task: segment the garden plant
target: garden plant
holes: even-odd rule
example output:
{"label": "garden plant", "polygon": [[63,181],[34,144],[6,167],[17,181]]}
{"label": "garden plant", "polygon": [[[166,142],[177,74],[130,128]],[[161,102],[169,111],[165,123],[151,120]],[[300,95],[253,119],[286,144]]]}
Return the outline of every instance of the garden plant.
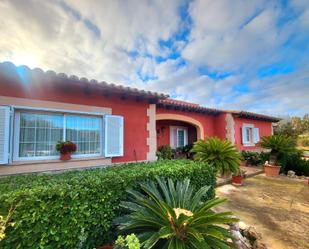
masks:
{"label": "garden plant", "polygon": [[201,161],[206,162],[212,166],[223,176],[228,176],[232,173],[236,173],[239,171],[239,167],[241,159],[240,153],[238,152],[236,148],[231,142],[227,140],[223,140],[216,138],[209,138],[206,140],[200,140],[195,143],[191,152],[195,153],[194,158],[197,161]]}
{"label": "garden plant", "polygon": [[190,248],[194,249],[209,248],[230,248],[230,243],[226,240],[232,236],[227,229],[222,226],[239,220],[233,217],[231,212],[214,212],[212,208],[224,202],[225,199],[216,198],[203,202],[203,198],[210,188],[209,186],[204,186],[200,188],[194,188],[188,179],[181,181],[174,181],[170,179],[156,177],[156,181],[151,181],[140,184],[140,191],[130,190],[126,191],[131,195],[131,200],[122,202],[121,206],[130,212],[128,214],[115,220],[117,224],[118,221],[120,230],[124,232],[132,232],[137,235],[143,248],[149,249],[153,248],[160,249],[165,248],[176,249],[180,248],[185,249]]}

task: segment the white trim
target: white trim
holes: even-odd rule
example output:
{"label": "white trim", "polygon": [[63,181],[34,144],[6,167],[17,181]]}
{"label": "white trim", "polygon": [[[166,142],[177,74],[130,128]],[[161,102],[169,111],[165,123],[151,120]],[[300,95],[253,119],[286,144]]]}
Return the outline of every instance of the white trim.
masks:
{"label": "white trim", "polygon": [[[170,126],[170,144],[171,148],[175,149],[181,146],[179,146],[178,137],[178,132],[179,130],[183,130],[184,132],[184,146],[188,145],[188,129],[187,127],[179,126]],[[176,138],[177,140],[175,144],[174,137],[173,131],[176,130],[176,136],[177,136]]]}
{"label": "white trim", "polygon": [[[104,152],[105,157],[120,157],[124,155],[124,117],[119,115],[105,115],[104,120],[104,127],[105,141],[105,145],[104,150],[105,148],[105,154]],[[112,154],[107,152],[108,146],[108,139],[109,141],[108,135],[109,137],[108,130],[108,120],[110,117],[113,118],[117,118],[120,120],[119,135],[119,153]]]}
{"label": "white trim", "polygon": [[[254,124],[250,124],[244,123],[241,128],[242,130],[241,134],[242,136],[242,142],[243,146],[247,147],[254,146],[255,146],[255,143],[253,143],[253,134]],[[251,136],[251,142],[249,139],[249,141],[247,140],[245,141],[243,136],[244,134],[243,130],[248,128],[252,129]],[[248,138],[246,137],[245,137],[246,139]]]}
{"label": "white trim", "polygon": [[68,113],[69,114],[80,114],[94,116],[102,116],[107,114],[104,112],[90,112],[71,110],[64,109],[50,108],[44,108],[46,107],[40,108],[36,107],[24,106],[19,106],[13,105],[11,106],[13,109],[24,110],[28,110],[40,112],[59,112],[64,114]]}
{"label": "white trim", "polygon": [[[13,151],[12,155],[13,161],[29,161],[44,160],[48,160],[59,159],[59,155],[53,156],[47,156],[25,157],[19,157],[19,146],[20,116],[20,112],[25,111],[36,113],[51,113],[62,114],[64,118],[63,119],[63,140],[66,141],[66,115],[79,114],[85,116],[94,116],[99,118],[104,119],[104,113],[97,113],[74,111],[70,112],[70,111],[58,109],[42,108],[36,108],[21,106],[13,106],[14,116],[14,132],[13,147]],[[102,141],[104,132],[100,124],[100,144],[101,148],[100,149],[100,153],[92,154],[73,154],[71,158],[82,158],[101,157],[105,155],[102,152],[102,146],[103,142]]]}
{"label": "white trim", "polygon": [[10,141],[10,120],[11,122],[10,113],[11,111],[9,106],[0,106],[0,108],[4,110],[4,128],[3,147],[3,160],[0,161],[0,165],[3,164],[8,164],[9,162]]}

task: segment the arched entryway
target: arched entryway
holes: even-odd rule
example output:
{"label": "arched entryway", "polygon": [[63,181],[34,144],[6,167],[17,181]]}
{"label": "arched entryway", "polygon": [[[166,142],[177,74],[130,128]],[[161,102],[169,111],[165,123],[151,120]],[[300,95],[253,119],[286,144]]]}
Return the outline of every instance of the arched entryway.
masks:
{"label": "arched entryway", "polygon": [[204,138],[204,130],[202,124],[198,121],[192,118],[186,116],[175,114],[157,114],[156,117],[157,142],[157,147],[164,145],[170,145],[172,148],[181,147],[188,144],[191,144],[200,139]]}

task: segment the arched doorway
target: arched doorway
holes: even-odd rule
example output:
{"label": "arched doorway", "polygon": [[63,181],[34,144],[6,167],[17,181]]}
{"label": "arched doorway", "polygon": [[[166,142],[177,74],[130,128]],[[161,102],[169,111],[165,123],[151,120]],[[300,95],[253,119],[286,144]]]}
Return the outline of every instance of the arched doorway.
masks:
{"label": "arched doorway", "polygon": [[186,116],[175,114],[157,114],[156,117],[157,142],[157,147],[164,145],[169,145],[173,148],[181,147],[186,145],[191,144],[200,139],[204,139],[204,130],[202,124],[198,121],[192,118]]}

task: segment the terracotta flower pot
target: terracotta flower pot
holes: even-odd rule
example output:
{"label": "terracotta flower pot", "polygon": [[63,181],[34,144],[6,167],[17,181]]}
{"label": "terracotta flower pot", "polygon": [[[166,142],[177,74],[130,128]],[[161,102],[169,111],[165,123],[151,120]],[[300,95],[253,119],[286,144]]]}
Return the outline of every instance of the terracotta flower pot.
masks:
{"label": "terracotta flower pot", "polygon": [[71,153],[63,153],[65,154],[60,154],[60,160],[66,161],[71,159]]}
{"label": "terracotta flower pot", "polygon": [[242,185],[243,177],[241,175],[235,176],[237,175],[233,176],[232,177],[232,184],[235,185]]}
{"label": "terracotta flower pot", "polygon": [[271,177],[277,177],[279,174],[281,166],[276,165],[266,164],[265,166],[264,164],[264,168],[266,176]]}

